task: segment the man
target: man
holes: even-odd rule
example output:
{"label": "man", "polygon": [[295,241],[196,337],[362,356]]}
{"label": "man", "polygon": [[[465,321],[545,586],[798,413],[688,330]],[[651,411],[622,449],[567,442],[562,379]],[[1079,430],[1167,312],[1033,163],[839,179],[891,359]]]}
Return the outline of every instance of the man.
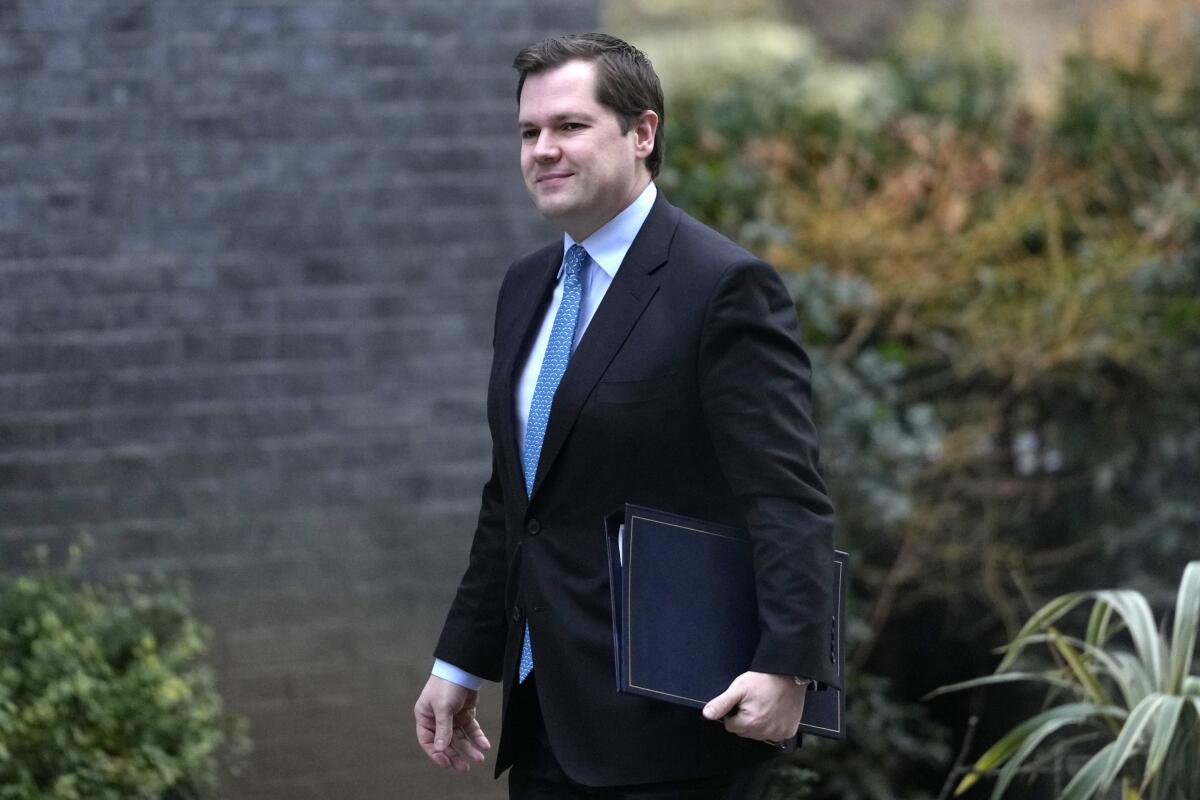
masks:
{"label": "man", "polygon": [[[781,741],[796,734],[808,681],[836,682],[828,657],[833,512],[817,468],[817,445],[808,411],[810,363],[797,342],[795,308],[772,268],[667,203],[653,183],[664,157],[663,99],[657,76],[642,52],[608,35],[588,34],[550,38],[524,49],[516,58],[521,165],[526,187],[540,213],[565,231],[562,241],[516,261],[505,276],[497,304],[488,408],[494,454],[468,564],[437,646],[434,671],[415,706],[418,740],[432,762],[464,772],[492,746],[474,716],[481,679],[504,681],[504,711],[496,775],[510,767],[509,788],[512,798],[553,797],[724,798],[745,794]],[[750,668],[699,714],[693,709],[616,692],[603,516],[629,502],[748,529],[753,542],[761,640]]]}

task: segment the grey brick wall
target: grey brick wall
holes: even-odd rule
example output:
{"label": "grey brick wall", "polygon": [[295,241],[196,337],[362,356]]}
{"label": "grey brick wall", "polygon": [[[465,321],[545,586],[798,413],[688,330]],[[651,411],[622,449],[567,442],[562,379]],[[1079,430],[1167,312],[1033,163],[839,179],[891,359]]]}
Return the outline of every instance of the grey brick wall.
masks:
{"label": "grey brick wall", "polygon": [[[524,195],[517,166],[511,57],[519,47],[549,32],[594,27],[595,0],[156,0],[0,0],[0,570],[16,570],[28,545],[45,542],[58,551],[84,531],[98,544],[90,567],[100,574],[160,569],[191,581],[199,614],[214,629],[213,658],[229,707],[249,716],[257,749],[245,774],[226,782],[226,796],[250,799],[500,797],[485,769],[459,781],[426,765],[413,742],[411,705],[428,672],[431,648],[464,559],[487,463],[484,394],[495,291],[506,263],[548,236]],[[496,738],[494,691],[483,716]]]}

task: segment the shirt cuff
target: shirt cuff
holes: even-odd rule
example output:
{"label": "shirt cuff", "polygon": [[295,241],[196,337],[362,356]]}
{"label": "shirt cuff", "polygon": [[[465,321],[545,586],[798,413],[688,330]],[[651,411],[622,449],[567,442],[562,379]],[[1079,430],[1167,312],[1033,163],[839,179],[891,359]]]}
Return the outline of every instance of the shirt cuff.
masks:
{"label": "shirt cuff", "polygon": [[479,677],[463,670],[447,662],[435,658],[432,670],[433,675],[456,684],[471,691],[478,691],[484,681]]}

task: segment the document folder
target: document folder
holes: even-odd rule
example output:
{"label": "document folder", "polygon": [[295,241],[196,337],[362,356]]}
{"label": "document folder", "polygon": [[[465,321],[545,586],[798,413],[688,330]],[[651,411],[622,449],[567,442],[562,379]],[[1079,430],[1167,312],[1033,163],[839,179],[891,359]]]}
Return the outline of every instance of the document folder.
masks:
{"label": "document folder", "polygon": [[[735,677],[748,669],[758,643],[759,629],[751,544],[747,531],[628,504],[605,520],[610,578],[617,691],[700,708],[725,690]],[[845,739],[845,697],[843,689],[831,687],[808,691],[799,732],[835,739]],[[834,551],[833,616],[829,657],[835,663],[839,684],[844,687],[844,628],[848,554]]]}

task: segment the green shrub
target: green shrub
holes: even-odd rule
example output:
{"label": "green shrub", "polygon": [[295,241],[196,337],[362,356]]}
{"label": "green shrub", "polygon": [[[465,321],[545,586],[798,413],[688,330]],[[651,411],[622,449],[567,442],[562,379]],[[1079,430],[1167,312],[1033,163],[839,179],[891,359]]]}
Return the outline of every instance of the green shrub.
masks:
{"label": "green shrub", "polygon": [[[1194,657],[1200,614],[1200,560],[1186,567],[1177,597],[1171,638],[1165,637],[1166,619],[1156,626],[1148,601],[1140,593],[1128,590],[1077,592],[1055,598],[1033,615],[1009,645],[995,675],[943,687],[939,693],[1002,683],[1031,682],[1049,687],[1049,708],[1022,722],[987,750],[960,781],[955,795],[962,795],[985,774],[998,770],[992,800],[999,800],[1025,765],[1057,761],[1062,749],[1086,755],[1086,760],[1059,794],[1060,800],[1091,800],[1119,782],[1125,800],[1184,800],[1200,795],[1200,775],[1194,763],[1200,752],[1200,674],[1196,674]],[[1085,630],[1075,637],[1059,630],[1069,613],[1089,601],[1093,605]],[[1035,644],[1046,644],[1054,658],[1054,666],[1017,665],[1025,649]],[[1062,733],[1085,733],[1065,740]],[[1117,637],[1127,632],[1127,644]]]}
{"label": "green shrub", "polygon": [[[823,444],[822,465],[839,513],[839,543],[856,555],[852,587],[868,632],[850,648],[851,676],[888,675],[897,709],[907,708],[934,686],[979,674],[991,662],[989,647],[1013,636],[1040,599],[1087,586],[1116,585],[1137,589],[1157,603],[1173,591],[1165,579],[1179,562],[1197,558],[1200,493],[1200,243],[1200,27],[1180,25],[1173,48],[1148,47],[1127,58],[1084,46],[1066,55],[1052,108],[1027,103],[1005,53],[979,37],[968,17],[918,14],[881,62],[861,67],[834,104],[813,89],[840,70],[814,57],[689,97],[673,96],[669,155],[661,184],[673,201],[732,235],[780,269],[793,292],[814,370],[814,409]],[[813,772],[865,777],[844,796],[921,796],[937,789],[923,760],[907,754],[886,764],[853,737],[818,764],[796,759],[797,787]],[[985,717],[985,738],[1025,710],[1013,705]],[[885,765],[869,776],[849,764]]]}
{"label": "green shrub", "polygon": [[158,580],[150,585],[131,575],[108,587],[72,580],[68,575],[41,570],[0,582],[0,800],[114,800],[206,797],[216,786],[218,748],[225,742],[240,752],[246,747],[242,720],[223,715],[210,672],[201,662],[207,634],[190,614],[184,588]]}

